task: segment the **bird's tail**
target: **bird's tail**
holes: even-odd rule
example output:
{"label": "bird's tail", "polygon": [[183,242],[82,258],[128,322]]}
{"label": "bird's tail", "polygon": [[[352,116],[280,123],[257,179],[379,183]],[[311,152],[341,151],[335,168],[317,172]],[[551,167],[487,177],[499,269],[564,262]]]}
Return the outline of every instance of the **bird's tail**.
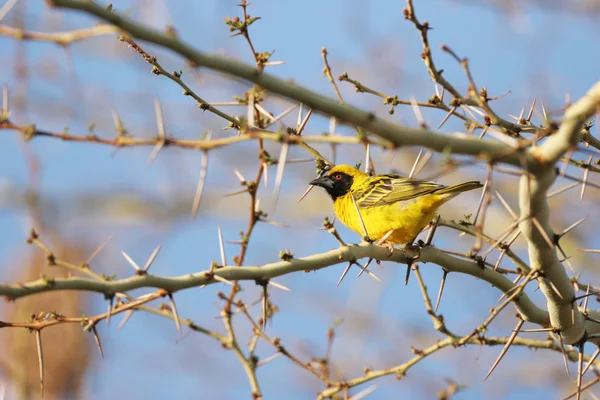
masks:
{"label": "bird's tail", "polygon": [[457,195],[463,192],[473,190],[479,188],[483,186],[479,181],[471,181],[447,187],[442,188],[434,193],[437,194],[442,194]]}

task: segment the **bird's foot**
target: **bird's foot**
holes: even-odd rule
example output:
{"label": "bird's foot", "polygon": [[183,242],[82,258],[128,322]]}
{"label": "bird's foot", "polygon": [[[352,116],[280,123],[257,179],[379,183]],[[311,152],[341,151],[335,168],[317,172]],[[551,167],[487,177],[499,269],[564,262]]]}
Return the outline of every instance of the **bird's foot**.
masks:
{"label": "bird's foot", "polygon": [[387,237],[382,237],[376,244],[378,245],[387,248],[389,251],[389,256],[391,256],[392,255],[394,250],[394,246],[392,243],[386,242]]}

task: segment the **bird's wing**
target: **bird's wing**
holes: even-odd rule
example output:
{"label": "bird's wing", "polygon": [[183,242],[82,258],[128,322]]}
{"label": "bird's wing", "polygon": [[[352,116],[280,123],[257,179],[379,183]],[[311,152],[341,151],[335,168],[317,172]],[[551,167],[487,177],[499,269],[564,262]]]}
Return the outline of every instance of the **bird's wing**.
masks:
{"label": "bird's wing", "polygon": [[428,181],[403,177],[398,175],[381,175],[369,179],[362,188],[359,188],[355,195],[358,206],[362,208],[367,207],[387,205],[402,201],[413,199],[417,197],[437,191],[445,186]]}

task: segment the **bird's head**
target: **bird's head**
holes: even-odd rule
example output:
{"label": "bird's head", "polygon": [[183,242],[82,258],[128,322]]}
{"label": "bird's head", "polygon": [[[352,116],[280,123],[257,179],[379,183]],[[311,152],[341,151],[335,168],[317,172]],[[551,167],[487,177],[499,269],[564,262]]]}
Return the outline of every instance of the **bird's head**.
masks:
{"label": "bird's head", "polygon": [[350,165],[337,165],[324,175],[310,182],[311,185],[323,187],[334,201],[339,197],[348,193],[356,179],[368,176]]}

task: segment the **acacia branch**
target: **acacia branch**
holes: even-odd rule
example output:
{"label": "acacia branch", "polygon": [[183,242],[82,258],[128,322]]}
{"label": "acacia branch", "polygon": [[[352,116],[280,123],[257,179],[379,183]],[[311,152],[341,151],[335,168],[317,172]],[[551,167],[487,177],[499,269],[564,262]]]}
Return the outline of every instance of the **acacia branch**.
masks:
{"label": "acacia branch", "polygon": [[[409,369],[413,367],[425,358],[443,349],[456,344],[461,338],[448,337],[422,350],[413,350],[415,356],[406,362],[390,368],[378,370],[368,370],[364,375],[344,382],[340,385],[326,389],[319,393],[317,399],[322,400],[333,396],[345,388],[351,388],[384,376],[395,375],[398,377],[404,376]],[[536,349],[547,349],[559,352],[563,351],[561,346],[552,340],[539,340],[516,337],[511,345],[525,347]],[[507,344],[509,337],[472,337],[464,345],[486,345],[491,346]],[[572,361],[577,361],[579,353],[575,350],[566,350],[567,357]],[[585,355],[583,360],[587,361],[592,357]],[[594,365],[600,364],[600,361],[595,361]]]}
{"label": "acacia branch", "polygon": [[557,175],[554,165],[567,151],[578,143],[583,124],[593,114],[600,103],[600,82],[598,82],[578,101],[567,109],[564,120],[556,134],[550,137],[539,147],[532,151],[545,167],[533,170],[531,174],[526,174],[521,177],[519,194],[521,219],[520,228],[527,240],[531,269],[540,271],[539,284],[547,300],[551,326],[557,330],[567,344],[578,343],[584,338],[585,334],[598,329],[597,324],[586,321],[584,316],[574,304],[575,295],[573,287],[556,251],[556,246],[548,242],[548,240],[557,242],[557,237],[549,226],[550,212],[547,200],[547,192]]}
{"label": "acacia branch", "polygon": [[[50,4],[59,7],[79,10],[97,17],[119,27],[134,37],[170,49],[190,61],[196,66],[204,67],[235,76],[254,83],[274,93],[297,101],[318,112],[333,116],[341,120],[374,133],[388,140],[396,146],[423,146],[438,152],[451,151],[452,153],[478,156],[484,154],[499,161],[519,166],[520,158],[510,146],[490,140],[486,140],[465,136],[439,134],[435,132],[401,126],[378,117],[374,114],[346,104],[341,104],[334,99],[316,93],[294,83],[263,72],[252,66],[219,55],[208,55],[195,49],[186,43],[165,33],[140,24],[86,0],[47,0]],[[536,160],[528,153],[525,158],[528,165],[535,166]]]}
{"label": "acacia branch", "polygon": [[[120,280],[102,281],[76,277],[62,278],[45,278],[25,283],[0,285],[0,295],[12,300],[18,298],[40,293],[61,290],[81,290],[102,293],[108,296],[140,288],[160,288],[171,294],[184,289],[217,283],[215,276],[231,281],[248,280],[263,282],[276,277],[299,271],[312,271],[335,265],[365,258],[409,264],[417,257],[420,262],[431,263],[441,266],[447,271],[467,274],[482,279],[505,293],[510,293],[515,287],[514,283],[498,272],[474,262],[453,257],[434,247],[425,247],[419,251],[395,249],[392,255],[386,247],[365,243],[356,245],[344,246],[324,253],[256,266],[239,267],[231,266],[174,277],[164,277],[153,275],[138,275]],[[528,296],[522,294],[514,303],[526,321],[546,326],[548,316],[546,312],[535,305]]]}
{"label": "acacia branch", "polygon": [[117,34],[120,30],[113,25],[98,25],[93,27],[63,32],[54,32],[48,33],[44,32],[26,31],[19,28],[15,28],[4,25],[0,25],[0,36],[6,36],[14,38],[18,40],[29,40],[53,42],[61,46],[66,46],[78,41],[84,40],[92,37],[113,34]]}

